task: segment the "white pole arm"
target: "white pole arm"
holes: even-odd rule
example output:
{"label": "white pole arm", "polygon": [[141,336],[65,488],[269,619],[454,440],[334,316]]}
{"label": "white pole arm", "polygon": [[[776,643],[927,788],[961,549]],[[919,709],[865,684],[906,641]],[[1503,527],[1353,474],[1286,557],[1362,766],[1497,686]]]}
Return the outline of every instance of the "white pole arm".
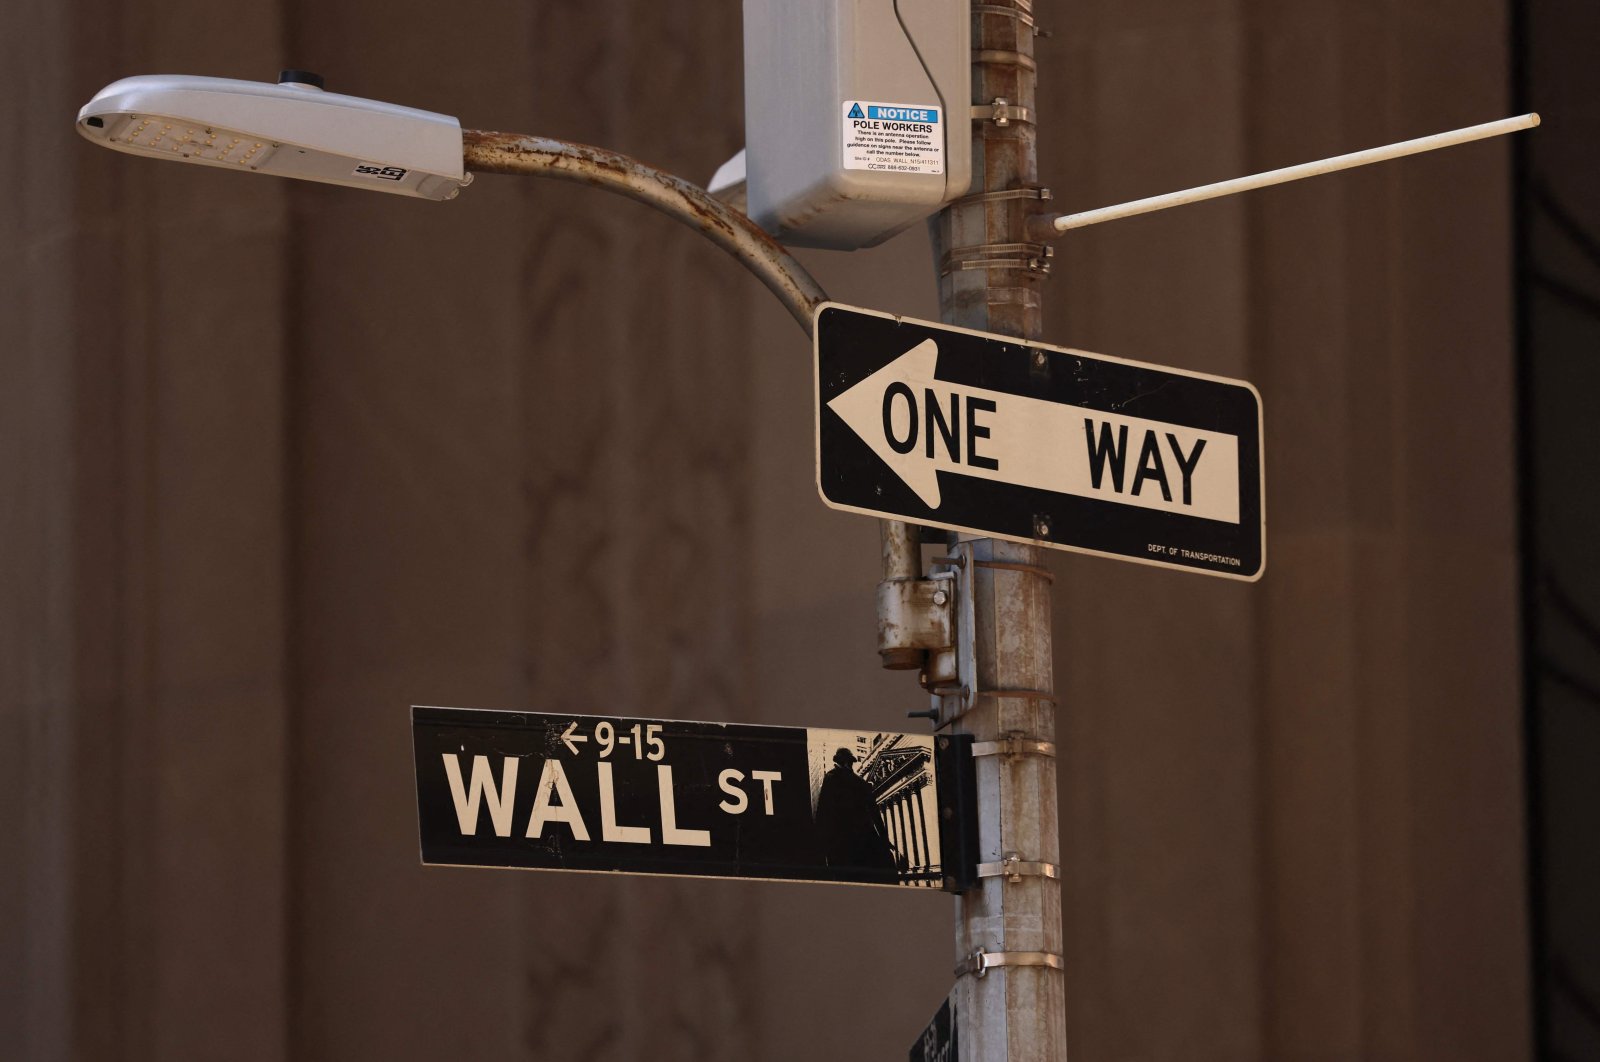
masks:
{"label": "white pole arm", "polygon": [[1074,214],[1046,216],[1039,219],[1038,228],[1051,235],[1102,222],[1160,210],[1451,146],[1531,128],[1540,123],[1537,113],[1523,115],[1281,169]]}

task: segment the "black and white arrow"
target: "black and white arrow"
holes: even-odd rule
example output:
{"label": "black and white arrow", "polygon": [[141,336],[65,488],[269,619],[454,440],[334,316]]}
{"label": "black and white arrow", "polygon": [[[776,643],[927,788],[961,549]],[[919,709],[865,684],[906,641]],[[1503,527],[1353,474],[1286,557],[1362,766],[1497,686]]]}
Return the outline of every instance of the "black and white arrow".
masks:
{"label": "black and white arrow", "polygon": [[578,753],[577,744],[586,742],[590,739],[585,735],[576,734],[575,729],[577,725],[576,721],[571,721],[559,737],[573,755]]}
{"label": "black and white arrow", "polygon": [[937,380],[938,346],[927,338],[830,401],[827,405],[933,510],[941,506],[940,473],[972,477],[1237,524],[1240,518],[1238,436]]}

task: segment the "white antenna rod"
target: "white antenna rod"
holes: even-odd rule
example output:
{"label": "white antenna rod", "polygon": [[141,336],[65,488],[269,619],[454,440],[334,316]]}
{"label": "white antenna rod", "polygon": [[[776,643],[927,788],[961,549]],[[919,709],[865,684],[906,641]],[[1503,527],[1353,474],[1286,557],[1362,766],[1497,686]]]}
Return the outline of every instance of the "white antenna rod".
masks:
{"label": "white antenna rod", "polygon": [[1523,115],[1281,169],[1083,212],[1042,218],[1047,233],[1054,234],[1102,222],[1160,210],[1455,145],[1531,128],[1540,123],[1537,113]]}

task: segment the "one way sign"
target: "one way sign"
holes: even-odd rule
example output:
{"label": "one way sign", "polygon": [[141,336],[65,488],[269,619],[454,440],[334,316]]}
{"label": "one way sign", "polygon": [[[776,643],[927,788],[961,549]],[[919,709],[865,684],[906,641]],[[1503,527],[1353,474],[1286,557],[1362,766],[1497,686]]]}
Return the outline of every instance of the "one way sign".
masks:
{"label": "one way sign", "polygon": [[817,312],[815,324],[818,485],[824,501],[834,508],[913,521],[927,525],[1253,581],[1265,568],[1260,395],[1247,383],[825,303]]}

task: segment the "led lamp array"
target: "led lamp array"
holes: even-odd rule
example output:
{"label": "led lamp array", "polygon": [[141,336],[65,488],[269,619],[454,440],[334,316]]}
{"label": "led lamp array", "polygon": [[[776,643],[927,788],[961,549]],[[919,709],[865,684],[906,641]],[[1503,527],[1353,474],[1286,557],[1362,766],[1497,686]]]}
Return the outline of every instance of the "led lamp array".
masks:
{"label": "led lamp array", "polygon": [[222,130],[166,121],[160,118],[134,115],[128,117],[125,131],[113,136],[116,141],[129,147],[152,151],[168,150],[182,158],[224,163],[234,163],[252,170],[264,163],[278,145]]}

